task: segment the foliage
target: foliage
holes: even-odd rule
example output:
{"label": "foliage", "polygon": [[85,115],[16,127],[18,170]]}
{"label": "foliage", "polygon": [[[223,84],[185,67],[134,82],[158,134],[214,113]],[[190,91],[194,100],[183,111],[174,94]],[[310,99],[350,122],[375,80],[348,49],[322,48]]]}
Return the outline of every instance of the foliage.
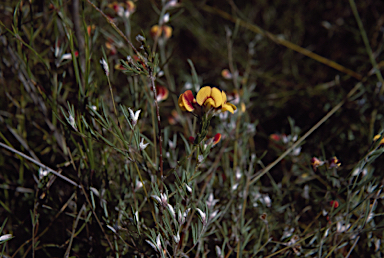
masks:
{"label": "foliage", "polygon": [[209,257],[383,257],[383,238],[383,127],[383,16],[384,4],[379,1],[270,1],[189,1],[163,0],[114,2],[85,0],[38,2],[21,0],[17,2],[9,1],[2,4],[3,16],[0,22],[0,43],[2,50],[0,77],[0,147],[1,184],[0,199],[0,248],[4,257]]}

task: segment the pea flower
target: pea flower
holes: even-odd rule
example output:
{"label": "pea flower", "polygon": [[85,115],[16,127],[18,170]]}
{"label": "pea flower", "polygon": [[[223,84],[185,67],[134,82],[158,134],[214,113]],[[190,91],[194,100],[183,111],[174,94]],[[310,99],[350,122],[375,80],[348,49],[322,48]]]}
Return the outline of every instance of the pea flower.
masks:
{"label": "pea flower", "polygon": [[134,128],[137,123],[139,116],[139,115],[141,111],[140,109],[135,112],[130,108],[128,108],[130,115],[130,116],[132,120],[132,125]]}
{"label": "pea flower", "polygon": [[156,88],[157,96],[156,98],[158,102],[165,100],[168,97],[169,93],[168,89],[162,86],[157,85]]}
{"label": "pea flower", "polygon": [[313,168],[314,171],[316,171],[317,167],[322,166],[324,163],[324,161],[322,161],[315,157],[314,156],[311,160],[311,164]]}
{"label": "pea flower", "polygon": [[172,31],[173,31],[172,27],[171,27],[167,25],[158,26],[160,25],[155,25],[150,29],[150,33],[153,38],[157,38],[163,35],[163,36],[165,39],[169,39],[172,35]]}
{"label": "pea flower", "polygon": [[195,110],[195,105],[196,103],[200,106],[205,108],[206,111],[211,110],[209,109],[219,110],[222,112],[228,111],[233,114],[236,109],[236,106],[230,103],[227,103],[227,97],[225,92],[220,90],[215,87],[206,86],[201,88],[197,94],[196,99],[194,97],[191,90],[187,90],[187,91],[180,95],[178,103],[180,108],[184,111],[188,111],[191,112]]}
{"label": "pea flower", "polygon": [[222,77],[226,79],[232,79],[232,75],[230,71],[227,69],[223,69],[221,72]]}
{"label": "pea flower", "polygon": [[338,201],[334,200],[331,200],[330,202],[330,206],[334,208],[338,208],[339,204]]}
{"label": "pea flower", "polygon": [[341,164],[335,155],[334,157],[332,157],[329,161],[329,168],[336,168],[340,167]]}
{"label": "pea flower", "polygon": [[180,95],[178,100],[178,104],[181,110],[183,111],[187,111],[191,112],[195,109],[194,106],[195,102],[196,104],[196,99],[195,99],[191,90],[187,90],[187,91]]}
{"label": "pea flower", "polygon": [[[380,139],[382,137],[380,136],[382,135],[378,134],[374,136],[376,137],[373,138],[373,141],[376,141]],[[384,139],[383,137],[380,141],[380,145],[384,145]]]}
{"label": "pea flower", "polygon": [[124,3],[119,3],[115,1],[114,3],[108,4],[108,7],[114,9],[114,10],[118,16],[123,17],[123,16],[127,18],[133,13],[135,12],[136,8],[135,4],[131,1],[126,1],[126,5],[125,7]]}
{"label": "pea flower", "polygon": [[221,106],[223,101],[222,100],[222,95],[220,90],[216,88],[212,88],[208,86],[204,86],[206,87],[201,88],[197,94],[196,98],[197,102],[200,106],[204,106],[208,108],[208,109],[212,107],[217,108]]}
{"label": "pea flower", "polygon": [[222,134],[218,133],[214,136],[213,141],[213,145],[216,145],[221,139],[221,135]]}
{"label": "pea flower", "polygon": [[103,67],[105,73],[108,78],[109,75],[109,68],[108,64],[104,59],[103,57],[100,61],[100,63]]}
{"label": "pea flower", "polygon": [[[208,132],[210,121],[217,113],[228,111],[233,114],[236,109],[236,106],[230,103],[227,103],[227,97],[225,92],[215,87],[205,86],[200,89],[197,94],[195,98],[191,90],[187,90],[179,96],[178,103],[179,106],[182,111],[194,112],[194,114],[199,120],[200,127],[199,131],[196,136],[196,140],[193,136],[188,139],[196,145],[201,143],[205,138]],[[209,144],[213,143],[212,147],[220,141],[221,137],[221,133],[217,133],[214,138],[210,139]],[[206,147],[200,146],[204,149]]]}

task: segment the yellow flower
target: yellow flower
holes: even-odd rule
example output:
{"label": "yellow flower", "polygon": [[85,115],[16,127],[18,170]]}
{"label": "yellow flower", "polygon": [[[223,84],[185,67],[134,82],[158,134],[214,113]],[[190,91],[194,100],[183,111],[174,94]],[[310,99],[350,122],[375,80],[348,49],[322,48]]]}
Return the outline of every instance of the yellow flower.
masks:
{"label": "yellow flower", "polygon": [[222,104],[222,94],[220,90],[216,88],[212,88],[208,86],[204,86],[206,87],[201,88],[197,94],[196,99],[197,103],[201,106],[204,106],[208,108],[212,107],[217,108],[221,106]]}
{"label": "yellow flower", "polygon": [[194,99],[192,92],[189,90],[180,95],[178,102],[179,106],[183,111],[187,111],[191,112],[195,109],[194,104],[196,103],[201,106],[208,110],[212,108],[216,110],[221,110],[221,112],[229,111],[233,114],[236,109],[236,106],[230,103],[227,103],[227,97],[224,91],[222,91],[214,87],[206,86],[201,88],[197,94],[196,99]]}
{"label": "yellow flower", "polygon": [[[378,134],[374,136],[373,141],[376,141],[380,139],[382,137],[380,136],[382,135]],[[380,145],[383,145],[384,143],[384,137],[383,137],[380,142]]]}
{"label": "yellow flower", "polygon": [[167,39],[171,37],[172,35],[172,31],[173,31],[172,27],[171,27],[167,25],[162,25],[161,27],[157,25],[153,25],[150,31],[150,33],[153,38],[157,38],[161,36],[162,35]]}

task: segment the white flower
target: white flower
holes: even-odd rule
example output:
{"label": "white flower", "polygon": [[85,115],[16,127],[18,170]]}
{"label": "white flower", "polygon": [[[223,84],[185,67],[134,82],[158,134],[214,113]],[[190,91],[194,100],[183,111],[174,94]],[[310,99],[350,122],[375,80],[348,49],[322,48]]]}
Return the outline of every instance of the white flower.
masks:
{"label": "white flower", "polygon": [[300,154],[302,147],[298,147],[296,148],[292,151],[292,155],[294,156],[298,156]]}
{"label": "white flower", "polygon": [[160,239],[160,235],[159,233],[156,239],[156,244],[158,248],[159,252],[161,249],[161,243]]}
{"label": "white flower", "polygon": [[168,22],[169,21],[169,17],[170,17],[169,13],[166,13],[163,17],[163,22],[164,24]]}
{"label": "white flower", "polygon": [[103,57],[100,61],[100,65],[101,63],[105,72],[106,76],[109,76],[109,68],[107,63],[104,59]]}
{"label": "white flower", "polygon": [[4,241],[8,240],[12,238],[12,234],[7,234],[0,236],[0,242],[3,241]]}
{"label": "white flower", "polygon": [[186,184],[185,184],[187,191],[190,191],[188,192],[192,193],[192,188]]}
{"label": "white flower", "polygon": [[164,192],[164,194],[162,193],[160,194],[161,198],[161,202],[165,207],[168,203],[167,202],[167,196]]}
{"label": "white flower", "polygon": [[69,118],[68,119],[70,124],[73,128],[73,129],[77,131],[77,128],[74,117],[70,114],[69,113]]}
{"label": "white flower", "polygon": [[90,190],[98,197],[100,197],[100,193],[99,192],[96,188],[92,187],[90,187]]}
{"label": "white flower", "polygon": [[177,0],[170,0],[165,6],[164,8],[167,9],[170,7],[174,7],[177,6],[178,2]]}
{"label": "white flower", "polygon": [[190,210],[190,208],[189,208],[183,213],[182,214],[180,210],[178,210],[178,217],[179,217],[178,221],[180,225],[181,225],[185,223],[185,220]]}
{"label": "white flower", "polygon": [[143,185],[141,181],[137,181],[136,183],[135,190],[136,191],[142,187],[143,187]]}
{"label": "white flower", "polygon": [[222,254],[220,247],[216,245],[215,248],[217,256],[217,257],[221,257],[219,258],[223,257]]}
{"label": "white flower", "polygon": [[116,233],[116,232],[115,228],[109,225],[106,226],[113,232]]}
{"label": "white flower", "polygon": [[198,155],[198,162],[200,163],[204,160],[204,156],[202,155]]}
{"label": "white flower", "polygon": [[264,194],[262,201],[267,207],[271,207],[271,199],[267,193],[265,196]]}
{"label": "white flower", "polygon": [[209,220],[210,220],[216,217],[219,211],[217,210],[213,211],[209,216]]}
{"label": "white flower", "polygon": [[39,179],[41,179],[49,174],[49,171],[41,167],[39,169]]}
{"label": "white flower", "polygon": [[290,228],[286,226],[284,229],[283,236],[282,235],[281,240],[289,237],[292,235],[295,229],[294,228]]}
{"label": "white flower", "polygon": [[162,249],[161,248],[160,234],[158,234],[158,236],[156,238],[156,244],[152,243],[150,240],[146,240],[146,241],[150,246],[151,244],[151,247],[157,251],[161,252]]}
{"label": "white flower", "polygon": [[173,218],[175,218],[175,212],[173,208],[169,203],[168,205],[168,209]]}
{"label": "white flower", "polygon": [[195,209],[198,211],[198,212],[201,218],[203,225],[207,224],[206,223],[206,214],[198,208]]}
{"label": "white flower", "polygon": [[[240,169],[238,166],[236,169],[235,177],[237,181],[241,178],[242,174]],[[226,113],[228,113],[227,111]]]}
{"label": "white flower", "polygon": [[310,188],[307,184],[306,186],[305,184],[304,189],[302,193],[302,196],[303,198],[308,200],[310,198],[309,194],[309,190]]}
{"label": "white flower", "polygon": [[165,207],[169,206],[168,205],[167,199],[167,195],[162,193],[161,192],[160,197],[155,195],[150,196],[155,199],[158,203]]}
{"label": "white flower", "polygon": [[[140,34],[136,36],[136,40],[139,42],[144,42],[145,40],[145,38],[141,35]],[[132,58],[130,56],[126,58],[129,60],[129,58]]]}
{"label": "white flower", "polygon": [[214,197],[213,193],[210,193],[210,194],[207,201],[206,202],[206,203],[209,209],[210,208],[211,208],[215,206],[215,205],[218,201],[218,199],[214,199]]}
{"label": "white flower", "polygon": [[340,233],[343,232],[347,231],[349,229],[350,225],[350,224],[345,225],[345,224],[340,221],[338,221],[336,225],[336,231]]}
{"label": "white flower", "polygon": [[134,128],[137,123],[139,116],[139,115],[141,111],[140,109],[135,112],[132,112],[134,111],[130,109],[132,108],[128,108],[132,122],[132,125]]}
{"label": "white flower", "polygon": [[63,54],[61,58],[63,60],[68,60],[72,59],[72,54],[70,53],[66,53],[68,54]]}
{"label": "white flower", "polygon": [[368,173],[368,172],[366,168],[365,167],[362,171],[360,168],[357,168],[353,171],[352,176],[358,176],[361,172],[363,177],[364,176]]}
{"label": "white flower", "polygon": [[144,143],[144,138],[142,138],[139,146],[141,150],[143,150],[147,147],[149,143]]}
{"label": "white flower", "polygon": [[284,144],[286,144],[291,140],[291,136],[290,135],[286,136],[288,135],[282,135],[282,140]]}
{"label": "white flower", "polygon": [[180,236],[178,231],[176,236],[175,234],[173,237],[175,242],[178,243],[179,243],[180,239]]}
{"label": "white flower", "polygon": [[135,219],[138,224],[139,221],[139,215],[137,210],[134,214],[135,215]]}
{"label": "white flower", "polygon": [[328,236],[330,228],[326,228],[328,229],[324,232],[323,240],[324,239]]}
{"label": "white flower", "polygon": [[169,146],[171,149],[175,149],[176,145],[177,144],[172,141],[170,139],[168,142]]}
{"label": "white flower", "polygon": [[151,197],[155,199],[158,203],[161,203],[161,201],[160,197],[159,197],[155,195],[151,195]]}
{"label": "white flower", "polygon": [[156,251],[158,251],[157,246],[152,243],[152,242],[148,240],[144,240]]}

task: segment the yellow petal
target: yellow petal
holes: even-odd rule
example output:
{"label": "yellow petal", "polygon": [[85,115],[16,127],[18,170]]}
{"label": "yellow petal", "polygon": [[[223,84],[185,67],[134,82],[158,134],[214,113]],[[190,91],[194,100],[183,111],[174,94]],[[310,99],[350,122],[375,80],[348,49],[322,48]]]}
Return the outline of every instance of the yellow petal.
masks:
{"label": "yellow petal", "polygon": [[185,109],[190,112],[194,110],[194,105],[193,107],[194,99],[193,94],[191,90],[188,90],[182,94],[182,102]]}
{"label": "yellow petal", "polygon": [[223,101],[222,100],[222,93],[219,89],[214,87],[213,89],[212,87],[211,95],[211,99],[212,97],[215,103],[214,107],[216,108],[222,105]]}
{"label": "yellow petal", "polygon": [[234,110],[236,110],[236,107],[235,108],[235,109],[234,109],[232,104],[228,103],[223,105],[222,106],[221,111],[223,112],[228,111],[232,113],[233,114],[234,114]]}
{"label": "yellow petal", "polygon": [[183,95],[182,93],[179,97],[178,102],[178,104],[180,108],[182,111],[186,111],[185,107],[184,106],[182,101]]}
{"label": "yellow petal", "polygon": [[213,106],[215,105],[215,103],[213,99],[212,98],[208,98],[204,103],[204,106],[208,108],[208,109]]}
{"label": "yellow petal", "polygon": [[211,91],[212,91],[211,87],[207,86],[206,86],[202,88],[201,88],[197,94],[196,98],[197,102],[201,107],[207,99],[211,96]]}
{"label": "yellow petal", "polygon": [[158,25],[154,25],[154,27],[153,25],[150,31],[151,36],[154,37],[159,37],[161,35],[161,31],[159,26]]}
{"label": "yellow petal", "polygon": [[164,27],[163,25],[163,32],[165,36],[167,39],[171,37],[172,35],[172,33],[173,29],[169,26],[165,25]]}
{"label": "yellow petal", "polygon": [[230,105],[233,109],[233,110],[237,110],[237,108],[234,104],[230,103],[226,103],[226,105]]}
{"label": "yellow petal", "polygon": [[225,92],[223,90],[221,94],[222,94],[222,102],[224,105],[227,101],[227,97]]}

